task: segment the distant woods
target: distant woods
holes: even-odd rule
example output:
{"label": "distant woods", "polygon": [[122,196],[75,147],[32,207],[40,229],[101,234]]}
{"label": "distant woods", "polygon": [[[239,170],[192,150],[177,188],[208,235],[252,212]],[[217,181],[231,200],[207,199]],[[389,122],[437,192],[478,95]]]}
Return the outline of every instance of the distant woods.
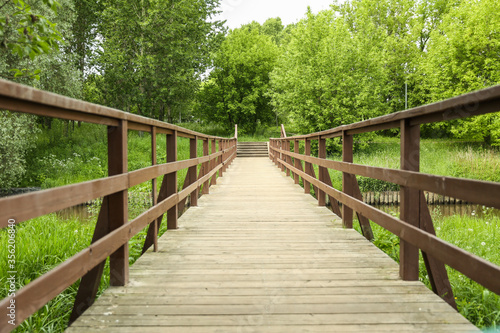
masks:
{"label": "distant woods", "polygon": [[[299,22],[285,27],[279,18],[272,18],[261,24],[253,22],[227,32],[222,22],[215,20],[220,0],[181,1],[131,0],[0,0],[0,76],[38,88],[170,122],[187,122],[216,123],[230,130],[236,122],[244,133],[251,134],[260,128],[285,123],[298,132],[316,131],[373,117],[433,102],[500,83],[500,3],[496,0],[355,0],[332,3],[331,9],[315,14],[308,11]],[[500,121],[498,115],[492,114],[468,120],[423,126],[425,136],[482,140],[489,144],[500,144]],[[40,126],[50,126],[50,122],[39,120]]]}
{"label": "distant woods", "polygon": [[[314,14],[308,11],[302,21],[284,28],[279,19],[270,19],[260,26],[256,21],[229,32],[214,56],[214,67],[209,76],[203,83],[194,104],[195,114],[201,119],[221,122],[229,126],[235,122],[251,133],[258,125],[283,122],[302,133],[322,130],[398,111],[448,98],[500,83],[500,2],[493,0],[441,0],[423,1],[354,0],[332,5],[330,10]],[[492,114],[471,119],[423,126],[423,132],[426,137],[453,137],[470,140],[480,140],[490,144],[500,144],[500,120],[498,115]]]}

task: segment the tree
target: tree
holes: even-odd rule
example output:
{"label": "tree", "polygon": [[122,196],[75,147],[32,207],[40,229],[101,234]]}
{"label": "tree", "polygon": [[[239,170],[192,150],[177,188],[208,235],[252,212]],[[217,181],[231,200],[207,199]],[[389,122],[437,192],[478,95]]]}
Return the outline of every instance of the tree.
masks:
{"label": "tree", "polygon": [[172,122],[175,113],[186,107],[195,93],[200,77],[210,64],[210,53],[213,47],[217,45],[222,25],[220,21],[211,21],[210,18],[217,12],[218,0],[181,1],[177,0],[164,1],[156,0],[106,0],[101,18],[101,32],[103,36],[102,51],[99,57],[97,67],[103,77],[106,100],[105,104],[128,111]]}
{"label": "tree", "polygon": [[40,1],[32,0],[2,0],[0,3],[0,54],[4,60],[0,73],[1,77],[14,79],[20,77],[26,76],[34,78],[38,78],[39,70],[27,67],[20,69],[13,66],[19,59],[24,60],[29,59],[33,61],[36,57],[42,54],[48,54],[58,50],[59,44],[62,40],[61,35],[54,24],[41,13],[48,10],[42,6],[47,4],[53,13],[56,13],[59,3],[53,0],[44,0]]}
{"label": "tree", "polygon": [[[445,15],[439,29],[432,32],[430,38],[427,56],[423,64],[420,78],[428,89],[428,102],[434,102],[476,90],[488,87],[500,83],[500,64],[499,60],[500,48],[500,2],[493,0],[464,0]],[[500,117],[497,113],[481,116],[454,122],[450,128],[451,133],[457,137],[478,140],[483,140],[487,143],[500,144]]]}
{"label": "tree", "polygon": [[376,116],[387,112],[387,106],[385,102],[387,75],[377,47],[364,42],[365,37],[352,33],[344,20],[332,11],[323,11],[315,15],[309,11],[306,18],[299,22],[291,32],[290,41],[285,47],[271,76],[271,89],[269,95],[272,99],[272,105],[281,116],[289,116],[296,128],[305,133],[323,130]]}
{"label": "tree", "polygon": [[214,67],[208,79],[202,86],[195,104],[195,109],[202,118],[209,121],[216,121],[223,124],[228,128],[237,124],[242,132],[253,134],[257,128],[258,124],[271,124],[276,120],[276,116],[271,107],[267,93],[269,86],[269,73],[273,70],[278,54],[278,48],[269,36],[261,34],[258,29],[251,29],[247,26],[230,32],[214,56]]}

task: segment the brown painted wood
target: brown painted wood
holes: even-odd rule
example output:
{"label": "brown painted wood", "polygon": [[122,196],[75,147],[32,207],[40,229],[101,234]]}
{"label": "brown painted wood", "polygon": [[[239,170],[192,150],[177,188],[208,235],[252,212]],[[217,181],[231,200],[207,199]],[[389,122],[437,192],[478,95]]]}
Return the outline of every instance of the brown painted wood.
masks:
{"label": "brown painted wood", "polygon": [[[203,152],[204,156],[208,156],[209,154],[209,142],[208,140],[204,140],[203,143]],[[202,165],[202,169],[200,174],[204,175],[208,174],[209,170],[209,162],[207,162]],[[203,184],[202,193],[203,194],[209,194],[209,183],[207,182]]]}
{"label": "brown painted wood", "polygon": [[[157,223],[152,223],[148,225],[148,230],[145,241],[143,246],[142,253],[143,254],[154,244],[155,240],[155,235],[157,235],[162,223],[163,215],[162,215],[155,219]],[[161,185],[157,200],[157,203],[160,203],[168,197],[167,192],[167,177],[164,177]]]}
{"label": "brown painted wood", "polygon": [[[178,150],[177,137],[177,131],[174,131],[174,134],[170,135],[167,135],[167,162],[173,162],[177,161],[178,155],[177,148]],[[177,171],[164,175],[167,179],[167,198],[177,193]],[[167,229],[177,229],[178,227],[177,223],[178,217],[178,206],[170,208],[167,212]]]}
{"label": "brown painted wood", "polygon": [[[401,121],[401,169],[412,171],[419,172],[420,156],[420,126],[410,126],[408,121]],[[413,226],[419,227],[420,223],[420,193],[418,189],[410,188],[405,186],[401,186],[400,194],[401,198],[400,207],[400,219]],[[402,239],[400,242],[400,274],[402,279],[407,281],[418,280],[419,274],[419,253],[417,247]]]}
{"label": "brown painted wood", "polygon": [[[108,127],[108,175],[112,176],[126,173],[128,168],[128,157],[127,144],[128,139],[127,135],[128,131],[127,122],[121,119],[119,127]],[[109,227],[109,232],[116,230],[128,222],[128,190],[124,190],[117,193],[110,195],[108,199],[109,203],[108,215]],[[129,251],[127,242],[110,255],[110,286],[124,286],[128,281]]]}
{"label": "brown painted wood", "polygon": [[[300,155],[298,157],[305,161],[339,171],[363,176],[377,179],[438,194],[451,197],[455,197],[471,203],[476,203],[500,209],[500,183],[488,182],[467,179],[438,176],[409,171],[383,168],[354,164],[322,159]],[[287,153],[294,157],[294,153],[289,153],[279,150],[278,152],[283,154]]]}
{"label": "brown painted wood", "polygon": [[17,224],[30,219],[83,203],[87,202],[124,190],[128,188],[128,176],[125,174],[97,180],[35,192],[0,199],[0,228],[6,228],[8,219],[15,219]]}
{"label": "brown painted wood", "polygon": [[[447,302],[451,306],[455,309],[457,308],[453,292],[445,266],[441,261],[435,259],[432,255],[428,255],[424,250],[422,254],[429,278],[433,291]],[[423,192],[420,192],[420,229],[421,229],[435,236],[436,235],[431,215],[428,208]]]}
{"label": "brown painted wood", "polygon": [[[157,164],[157,143],[156,136],[157,132],[156,127],[153,126],[151,129],[151,138],[152,160],[152,164],[153,166]],[[153,229],[154,233],[153,237],[154,241],[153,246],[154,244],[154,252],[158,252],[158,222],[156,218],[153,222]],[[155,206],[157,203],[157,181],[156,177],[152,179],[152,206]]]}
{"label": "brown painted wood", "polygon": [[[291,174],[290,170],[288,167],[288,165],[292,165],[292,159],[290,155],[288,153],[285,157],[286,163],[286,175],[289,177],[294,175],[292,174]],[[290,152],[291,150],[292,141],[286,140],[285,141],[286,152]]]}
{"label": "brown painted wood", "polygon": [[[219,151],[224,151],[224,140],[219,140]],[[217,161],[217,164],[222,164],[222,163],[224,160],[224,156],[221,155]],[[221,168],[219,171],[219,177],[222,177],[224,174],[224,168]]]}
{"label": "brown painted wood", "polygon": [[[215,154],[216,152],[216,140],[212,140],[211,143],[211,154]],[[212,177],[210,184],[210,186],[218,184],[217,183],[217,176],[215,175],[216,176]],[[211,169],[213,169],[215,168],[217,164],[217,160],[215,159],[211,161]]]}
{"label": "brown painted wood", "polygon": [[127,120],[129,129],[145,131],[150,131],[152,125],[157,127],[157,133],[170,134],[175,130],[178,131],[178,135],[183,137],[192,138],[197,135],[203,138],[220,139],[220,137],[211,136],[186,129],[160,121],[154,119],[148,118],[106,107],[74,99],[48,92],[36,89],[9,81],[0,79],[0,108],[15,111],[77,121],[82,121],[115,127],[119,125],[119,120]]}
{"label": "brown painted wood", "polygon": [[[307,139],[305,139],[305,150],[304,155],[306,156],[310,156],[311,154],[311,140]],[[306,194],[310,194],[311,186],[311,185],[307,180],[303,179],[303,183],[304,191]],[[304,169],[305,173],[311,175],[312,164],[306,161],[304,163]]]}
{"label": "brown painted wood", "polygon": [[[356,212],[360,226],[363,235],[367,240],[372,241],[374,238],[373,232],[370,224],[369,220],[358,212]],[[352,176],[353,184],[353,191],[354,195],[352,196],[358,200],[363,201],[362,196],[357,179],[355,178],[357,177]],[[332,186],[331,184],[328,186]]]}
{"label": "brown painted wood", "polygon": [[[349,136],[344,130],[342,138],[342,154],[343,162],[348,163],[353,163],[353,138],[350,134]],[[354,175],[344,172],[342,176],[343,190],[345,194],[350,196],[354,196]],[[353,228],[353,212],[352,208],[346,205],[342,205],[342,218],[343,224],[345,228]]]}
{"label": "brown painted wood", "polygon": [[[190,159],[197,158],[197,137],[194,137],[196,138],[190,140]],[[193,192],[191,195],[190,200],[191,206],[198,206],[198,204],[199,188],[197,187]],[[196,180],[197,176],[197,166],[193,166],[189,168],[188,173],[193,181]]]}
{"label": "brown painted wood", "polygon": [[[294,157],[294,165],[297,169],[302,170],[303,170],[302,165],[302,163],[300,159],[296,157]],[[299,140],[294,140],[294,151],[296,154],[300,154],[300,149]],[[299,184],[300,182],[300,178],[298,174],[294,174],[294,180],[295,184]]]}
{"label": "brown painted wood", "polygon": [[[321,139],[321,137],[318,141],[318,158],[322,159],[326,159],[326,139]],[[325,206],[326,204],[326,197],[325,192],[318,188],[317,197],[319,206]],[[329,171],[325,168],[320,166],[319,168],[318,175],[319,181],[324,183],[326,180],[326,174]]]}
{"label": "brown painted wood", "polygon": [[[93,304],[96,298],[104,268],[105,261],[102,261],[81,278],[80,284],[78,290],[68,324],[70,325]],[[107,234],[109,229],[108,216],[108,198],[104,196],[91,243],[92,244],[96,242]]]}

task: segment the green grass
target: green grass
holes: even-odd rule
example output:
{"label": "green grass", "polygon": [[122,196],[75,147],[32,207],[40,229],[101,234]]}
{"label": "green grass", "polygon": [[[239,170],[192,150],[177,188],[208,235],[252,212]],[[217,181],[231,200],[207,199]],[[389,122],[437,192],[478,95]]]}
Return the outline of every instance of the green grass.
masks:
{"label": "green grass", "polygon": [[[500,233],[500,217],[494,214],[492,209],[484,207],[481,215],[474,211],[471,215],[464,215],[442,216],[440,205],[431,208],[437,236],[446,241],[495,264],[500,266],[500,244],[498,240]],[[447,267],[447,269],[459,312],[476,326],[482,329],[500,329],[500,296],[492,292],[453,269]],[[374,244],[399,263],[399,238],[371,221],[371,224],[375,237]],[[430,288],[428,277],[422,257],[420,257],[420,280]],[[393,206],[387,211],[396,217],[399,215],[397,207]],[[361,233],[357,219],[354,224],[356,230]]]}

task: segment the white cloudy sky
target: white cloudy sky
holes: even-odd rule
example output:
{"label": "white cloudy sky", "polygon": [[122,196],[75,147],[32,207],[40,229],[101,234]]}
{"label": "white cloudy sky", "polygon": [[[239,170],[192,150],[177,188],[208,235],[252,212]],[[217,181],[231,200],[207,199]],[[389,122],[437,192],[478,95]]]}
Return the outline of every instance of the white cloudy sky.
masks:
{"label": "white cloudy sky", "polygon": [[237,28],[244,24],[248,23],[252,21],[256,21],[262,24],[267,19],[273,17],[280,17],[285,25],[296,22],[305,16],[308,6],[310,6],[312,11],[316,13],[321,10],[328,9],[330,4],[334,2],[333,0],[222,0],[221,5],[222,14],[219,19],[227,21],[226,25],[231,29]]}

